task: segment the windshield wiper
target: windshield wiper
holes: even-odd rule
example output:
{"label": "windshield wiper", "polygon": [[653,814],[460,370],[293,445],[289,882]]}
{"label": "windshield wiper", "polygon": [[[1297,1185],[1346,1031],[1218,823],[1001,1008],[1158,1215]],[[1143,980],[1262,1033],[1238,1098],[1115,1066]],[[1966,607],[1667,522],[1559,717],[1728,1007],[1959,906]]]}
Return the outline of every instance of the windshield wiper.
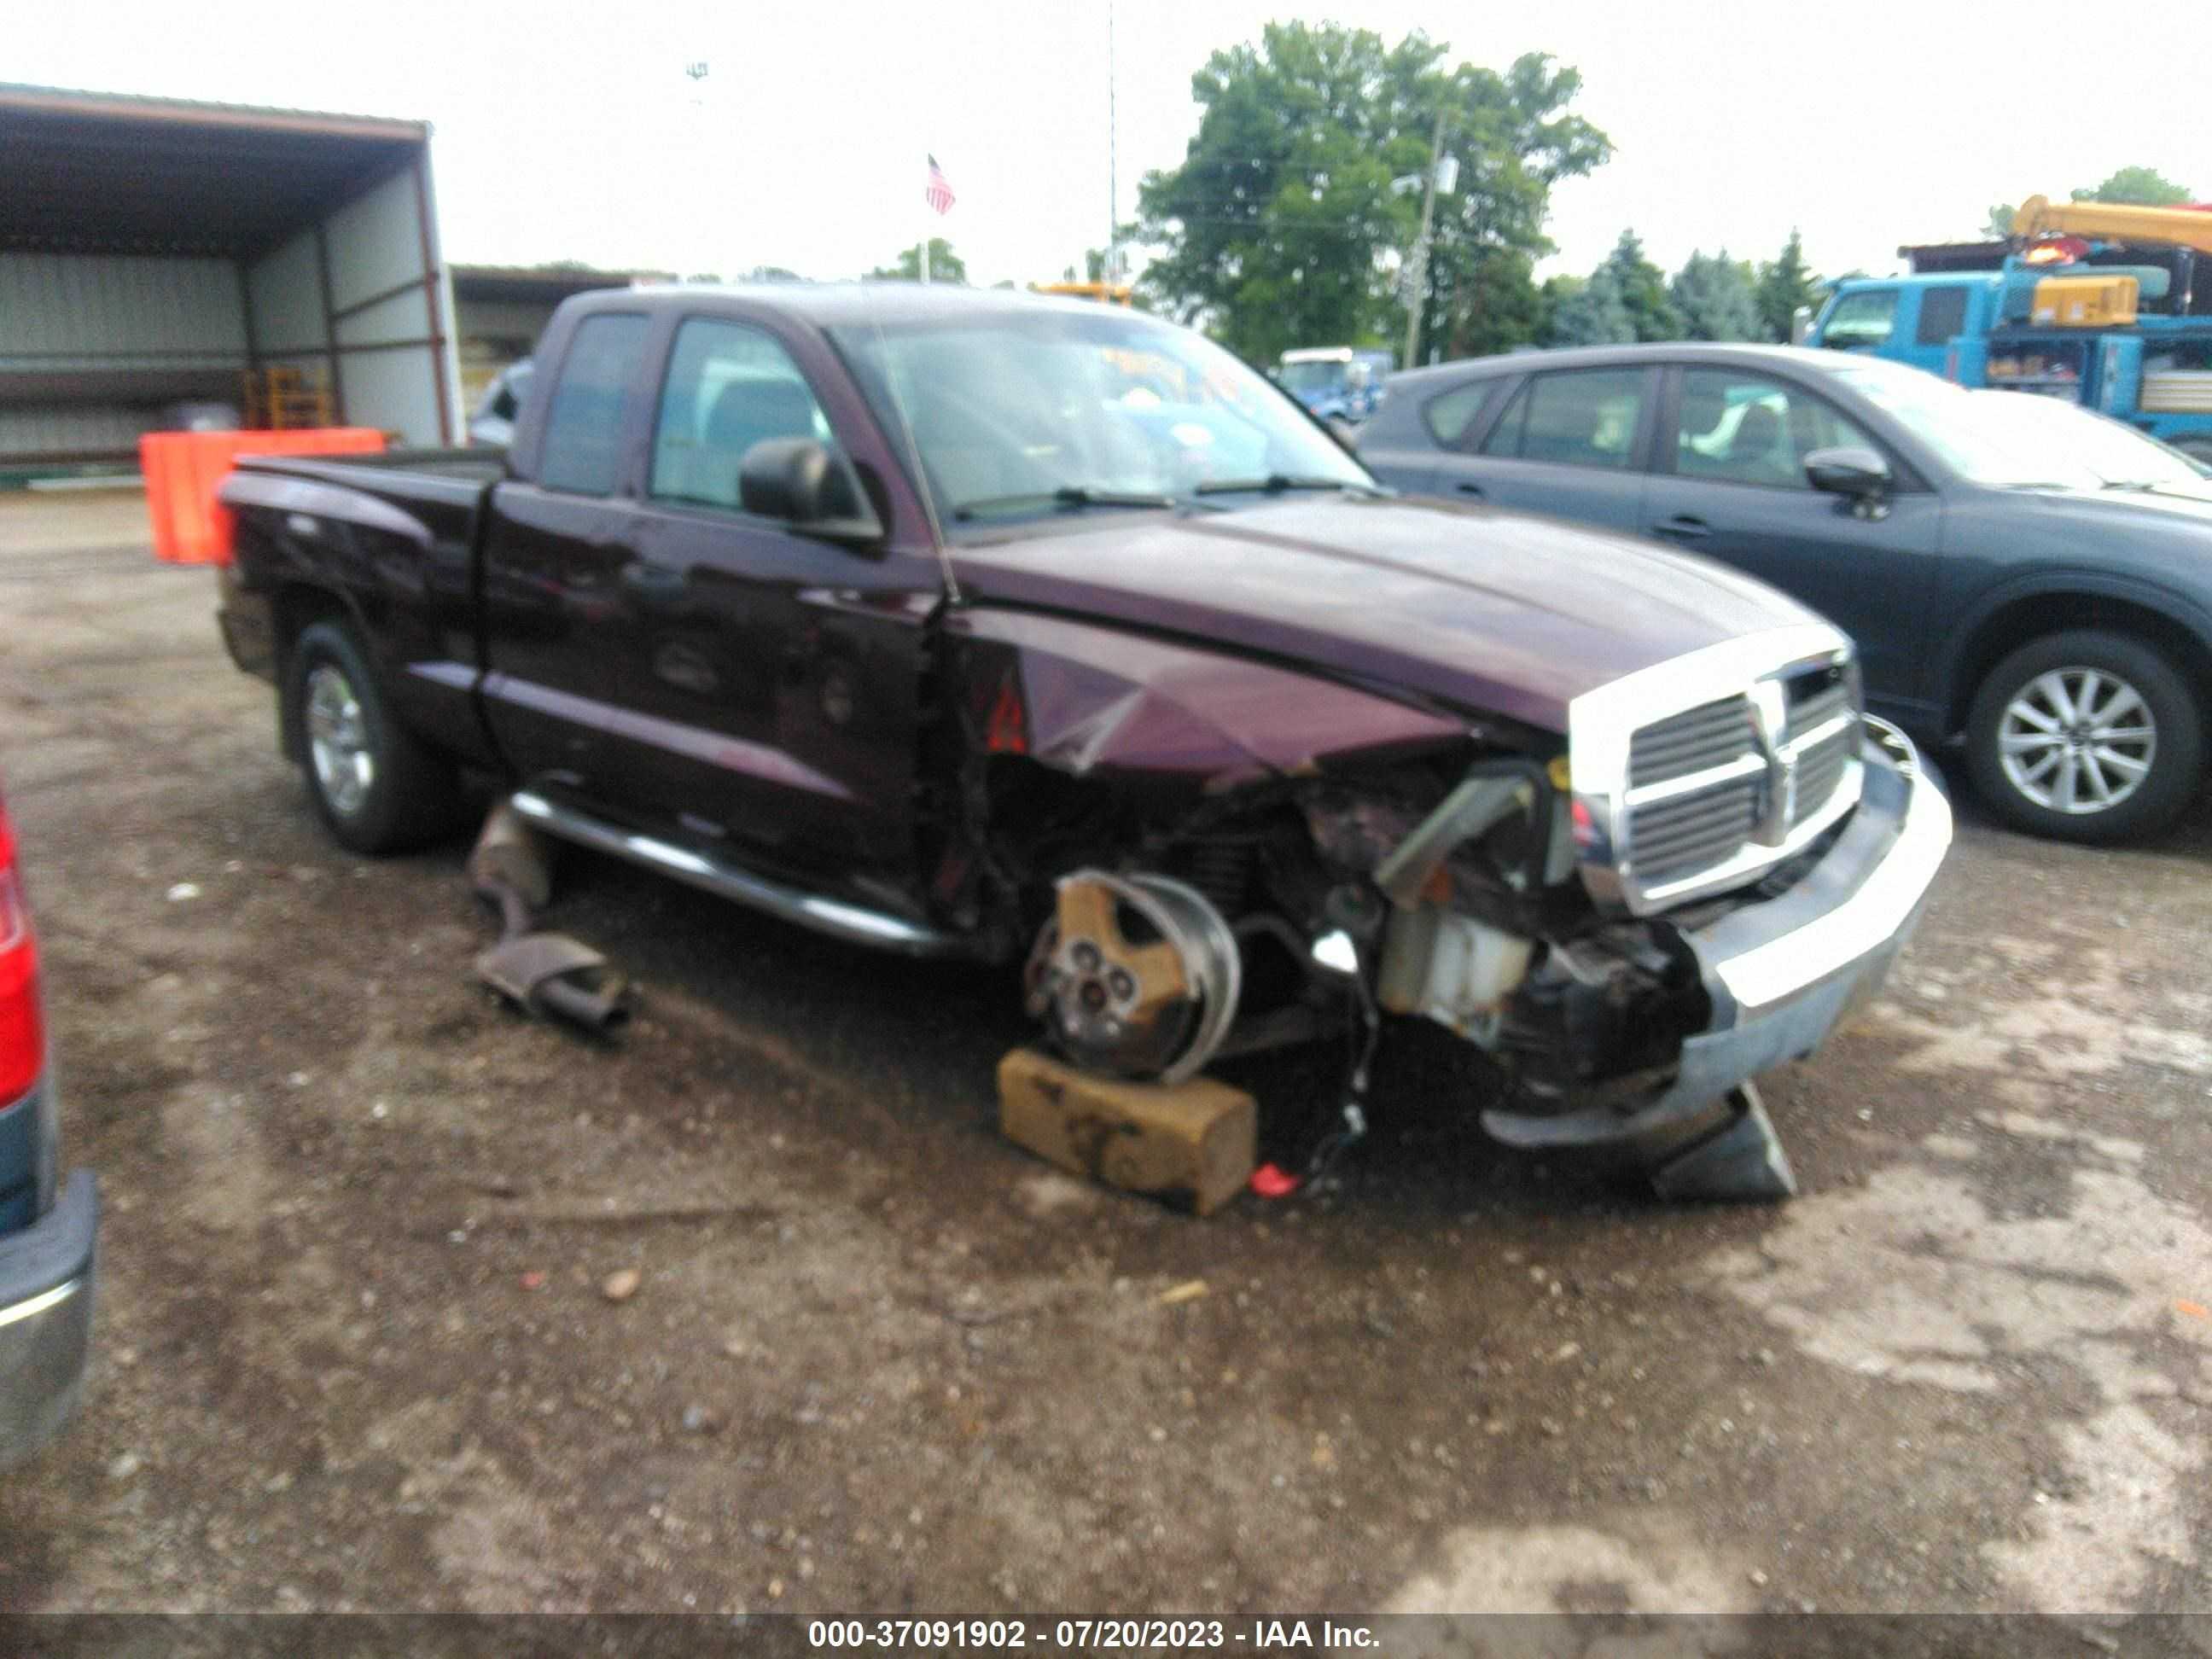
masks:
{"label": "windshield wiper", "polygon": [[1164,494],[1105,489],[1070,484],[1048,492],[1034,492],[967,501],[956,506],[951,515],[956,520],[969,521],[982,514],[1039,508],[1077,509],[1092,507],[1143,508],[1170,508],[1178,504],[1174,497]]}
{"label": "windshield wiper", "polygon": [[1193,493],[1200,495],[1233,493],[1263,493],[1273,495],[1295,490],[1358,490],[1370,494],[1382,494],[1375,486],[1358,481],[1316,476],[1294,476],[1278,472],[1257,478],[1205,481],[1196,485]]}

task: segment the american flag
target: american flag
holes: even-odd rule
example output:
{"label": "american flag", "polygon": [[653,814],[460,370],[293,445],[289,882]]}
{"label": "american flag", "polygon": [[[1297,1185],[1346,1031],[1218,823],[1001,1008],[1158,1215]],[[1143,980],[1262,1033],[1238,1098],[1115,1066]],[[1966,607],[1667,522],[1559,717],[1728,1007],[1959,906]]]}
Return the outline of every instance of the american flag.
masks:
{"label": "american flag", "polygon": [[933,155],[928,157],[928,172],[924,199],[941,216],[948,214],[955,203],[955,194],[945,176]]}

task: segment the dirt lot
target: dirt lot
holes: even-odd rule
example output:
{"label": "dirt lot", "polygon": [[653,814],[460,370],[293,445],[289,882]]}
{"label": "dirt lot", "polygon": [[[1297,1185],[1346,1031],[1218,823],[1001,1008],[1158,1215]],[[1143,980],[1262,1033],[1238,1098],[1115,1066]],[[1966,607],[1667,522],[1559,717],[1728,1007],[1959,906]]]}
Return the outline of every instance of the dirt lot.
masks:
{"label": "dirt lot", "polygon": [[[623,963],[647,990],[628,1042],[603,1051],[502,1012],[465,971],[489,929],[462,885],[462,848],[389,863],[356,860],[322,837],[273,744],[270,696],[222,656],[209,574],[154,563],[136,496],[0,497],[0,763],[40,911],[71,1163],[96,1168],[107,1200],[94,1392],[71,1438],[0,1488],[0,1605],[15,1607],[1140,1611],[1244,1608],[2212,1609],[2212,814],[2152,849],[2083,853],[1999,833],[1962,801],[1962,840],[1889,996],[1820,1058],[1767,1087],[1806,1195],[1779,1209],[1671,1209],[1486,1147],[1425,1052],[1387,1077],[1385,1129],[1340,1194],[1189,1219],[1055,1176],[994,1136],[992,1065],[1023,1032],[1001,978],[871,959],[580,854],[565,860],[557,921]],[[642,1286],[617,1305],[599,1286],[629,1267]]]}

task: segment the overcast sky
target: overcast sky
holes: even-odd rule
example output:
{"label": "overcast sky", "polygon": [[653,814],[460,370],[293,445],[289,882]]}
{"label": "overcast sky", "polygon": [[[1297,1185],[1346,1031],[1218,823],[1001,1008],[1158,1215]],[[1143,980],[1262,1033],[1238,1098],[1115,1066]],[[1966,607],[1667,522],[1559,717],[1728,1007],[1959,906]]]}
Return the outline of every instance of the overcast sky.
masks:
{"label": "overcast sky", "polygon": [[[930,228],[951,239],[976,280],[1048,280],[1103,240],[1109,219],[1107,0],[806,1],[496,6],[393,0],[346,9],[197,0],[191,4],[0,3],[0,80],[429,118],[445,250],[453,262],[529,264],[568,257],[609,266],[732,273],[769,263],[823,277],[859,274]],[[1463,59],[1501,68],[1523,51],[1548,51],[1583,74],[1579,111],[1614,140],[1615,159],[1553,197],[1554,269],[1587,270],[1628,224],[1670,270],[1694,247],[1767,258],[1797,225],[1817,270],[1892,270],[1899,243],[1972,236],[1990,203],[2094,183],[2121,165],[2148,164],[2212,198],[2212,125],[2204,118],[2212,6],[2102,14],[2078,4],[1867,0],[1834,8],[1716,0],[1597,0],[1553,7],[1358,0],[1301,11],[1288,0],[1115,0],[1120,210],[1131,216],[1140,173],[1179,161],[1198,119],[1189,79],[1211,49],[1253,38],[1269,17],[1336,18],[1395,38],[1419,27]],[[921,204],[925,152],[937,155],[959,198],[939,223]]]}

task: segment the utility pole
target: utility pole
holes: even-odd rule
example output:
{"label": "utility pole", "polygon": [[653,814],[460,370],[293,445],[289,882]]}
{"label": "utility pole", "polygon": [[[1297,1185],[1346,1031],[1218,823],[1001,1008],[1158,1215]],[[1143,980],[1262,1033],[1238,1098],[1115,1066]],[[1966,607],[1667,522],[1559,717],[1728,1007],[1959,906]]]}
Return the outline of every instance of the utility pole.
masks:
{"label": "utility pole", "polygon": [[1109,235],[1104,245],[1104,258],[1101,277],[1109,286],[1117,282],[1118,193],[1117,182],[1117,124],[1115,49],[1115,21],[1113,0],[1107,0],[1109,131]]}
{"label": "utility pole", "polygon": [[1428,169],[1419,229],[1413,251],[1416,278],[1409,295],[1409,317],[1404,367],[1408,369],[1417,368],[1423,310],[1425,296],[1428,252],[1446,123],[1444,112],[1440,109],[1436,122],[1430,166]]}

